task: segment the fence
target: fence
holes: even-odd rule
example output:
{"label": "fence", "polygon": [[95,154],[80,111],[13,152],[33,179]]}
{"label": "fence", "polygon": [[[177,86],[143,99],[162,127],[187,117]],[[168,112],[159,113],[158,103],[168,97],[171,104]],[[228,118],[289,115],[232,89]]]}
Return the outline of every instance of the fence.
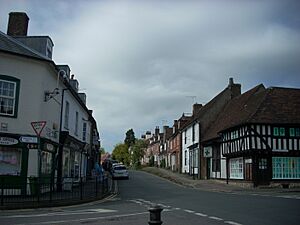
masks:
{"label": "fence", "polygon": [[25,208],[46,207],[68,205],[100,199],[108,195],[114,188],[114,181],[109,177],[104,177],[100,179],[99,177],[82,177],[78,178],[70,177],[64,177],[63,180],[60,191],[58,191],[57,186],[56,178],[52,179],[37,178],[27,177],[26,182],[10,184],[3,179],[5,178],[0,178],[0,209],[12,209]]}

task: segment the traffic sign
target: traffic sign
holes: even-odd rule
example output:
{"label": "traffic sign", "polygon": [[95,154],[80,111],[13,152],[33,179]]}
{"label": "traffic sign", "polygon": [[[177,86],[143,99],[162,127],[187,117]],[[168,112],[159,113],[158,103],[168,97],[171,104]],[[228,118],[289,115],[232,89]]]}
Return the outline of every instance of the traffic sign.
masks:
{"label": "traffic sign", "polygon": [[31,122],[31,126],[32,126],[34,130],[38,137],[39,136],[40,136],[41,133],[46,124],[46,121],[38,121],[36,122]]}

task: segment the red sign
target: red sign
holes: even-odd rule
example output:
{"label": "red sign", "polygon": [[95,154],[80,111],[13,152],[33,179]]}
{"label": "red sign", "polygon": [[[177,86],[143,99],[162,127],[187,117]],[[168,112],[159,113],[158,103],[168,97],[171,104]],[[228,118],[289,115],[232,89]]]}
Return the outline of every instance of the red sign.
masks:
{"label": "red sign", "polygon": [[31,122],[31,126],[32,126],[34,130],[38,137],[39,136],[40,136],[41,133],[46,124],[46,121],[39,121],[37,122]]}

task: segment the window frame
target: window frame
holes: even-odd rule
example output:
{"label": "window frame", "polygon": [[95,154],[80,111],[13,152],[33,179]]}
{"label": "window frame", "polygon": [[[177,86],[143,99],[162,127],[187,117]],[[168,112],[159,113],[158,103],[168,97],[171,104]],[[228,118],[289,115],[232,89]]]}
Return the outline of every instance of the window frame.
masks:
{"label": "window frame", "polygon": [[78,135],[78,131],[79,123],[78,125],[79,121],[79,113],[77,110],[75,113],[75,132],[74,133],[77,137]]}
{"label": "window frame", "polygon": [[[14,87],[13,108],[13,113],[11,114],[4,114],[0,112],[0,117],[8,117],[17,118],[18,112],[19,99],[20,93],[20,79],[10,76],[0,74],[0,80],[5,82],[14,83]],[[5,96],[2,97],[6,98],[5,97]]]}
{"label": "window frame", "polygon": [[64,121],[64,128],[68,130],[69,128],[69,111],[70,105],[68,101],[65,102],[65,106]]}

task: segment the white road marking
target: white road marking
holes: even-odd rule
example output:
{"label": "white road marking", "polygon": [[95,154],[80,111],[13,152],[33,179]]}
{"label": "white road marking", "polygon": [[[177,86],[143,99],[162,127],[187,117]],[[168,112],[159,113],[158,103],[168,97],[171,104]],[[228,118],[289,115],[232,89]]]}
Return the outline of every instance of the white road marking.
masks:
{"label": "white road marking", "polygon": [[228,224],[235,225],[243,225],[241,224],[236,222],[230,221],[225,221],[223,222]]}
{"label": "white road marking", "polygon": [[[94,220],[98,220],[109,219],[118,218],[134,216],[147,214],[150,212],[142,212],[138,213],[124,214],[119,215],[107,216],[99,217],[95,217],[80,219],[67,220],[53,221],[49,221],[34,223],[30,223],[30,225],[47,224],[59,224],[64,223],[79,222],[77,221],[81,222]],[[17,224],[20,225],[29,225],[27,224]]]}
{"label": "white road marking", "polygon": [[190,213],[195,213],[195,211],[191,210],[186,210],[188,209],[184,210],[185,212]]}
{"label": "white road marking", "polygon": [[213,216],[209,216],[208,218],[219,221],[222,221],[224,219],[217,217]]}
{"label": "white road marking", "polygon": [[203,217],[207,217],[208,215],[201,213],[195,213],[195,215],[202,216]]}
{"label": "white road marking", "polygon": [[27,215],[29,214],[23,215],[17,215],[3,216],[1,217],[8,218],[20,218],[37,217],[55,216],[78,215],[83,214],[91,214],[102,213],[106,213],[117,212],[117,210],[103,209],[88,209],[90,210],[86,210],[70,211],[60,212],[52,213],[34,214]]}

